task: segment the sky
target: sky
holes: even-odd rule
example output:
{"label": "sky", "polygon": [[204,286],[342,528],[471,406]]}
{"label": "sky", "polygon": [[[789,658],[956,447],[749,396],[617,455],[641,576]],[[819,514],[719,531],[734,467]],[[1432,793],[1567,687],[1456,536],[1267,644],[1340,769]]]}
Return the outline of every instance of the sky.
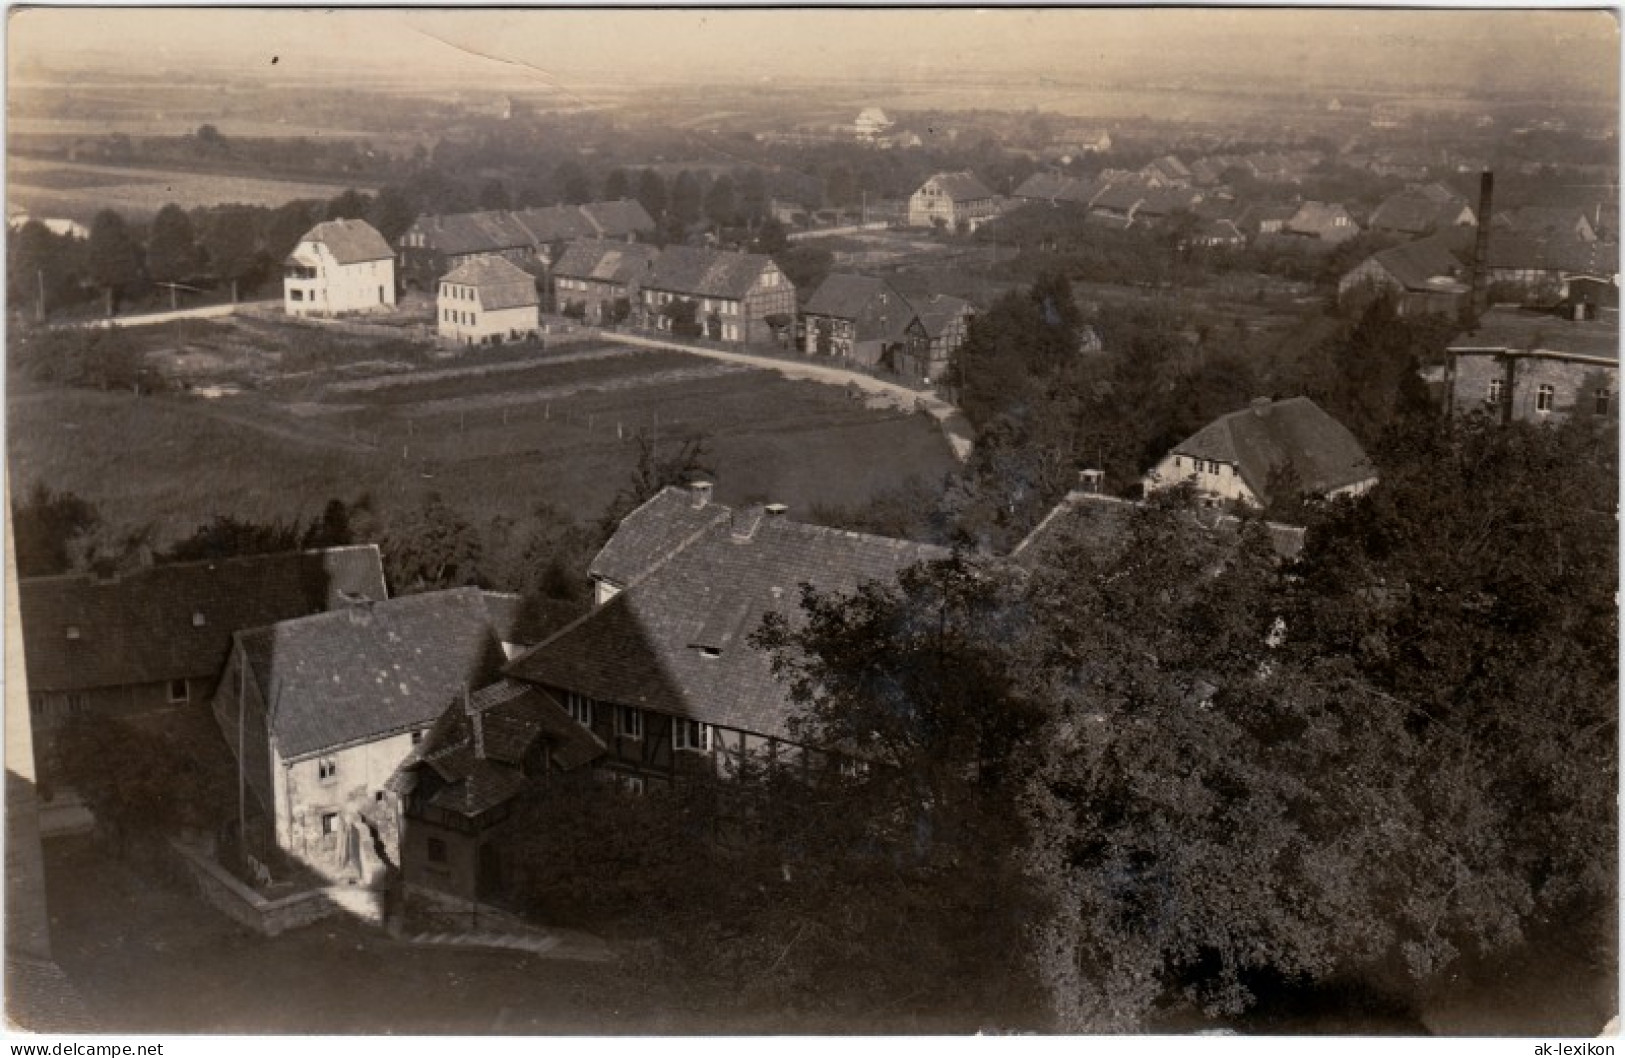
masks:
{"label": "sky", "polygon": [[1614,92],[1618,81],[1619,25],[1610,11],[1210,9],[639,10],[253,9],[12,9],[7,31],[12,76],[25,75],[40,61],[59,68],[95,58],[138,74],[162,74],[208,62],[285,79],[339,78],[359,72],[391,72],[460,81],[481,75],[495,82],[561,87],[592,81],[633,83],[729,80],[1016,78],[1281,80],[1312,74],[1319,80],[1379,81],[1402,90],[1413,83],[1445,81],[1469,89],[1487,84]]}

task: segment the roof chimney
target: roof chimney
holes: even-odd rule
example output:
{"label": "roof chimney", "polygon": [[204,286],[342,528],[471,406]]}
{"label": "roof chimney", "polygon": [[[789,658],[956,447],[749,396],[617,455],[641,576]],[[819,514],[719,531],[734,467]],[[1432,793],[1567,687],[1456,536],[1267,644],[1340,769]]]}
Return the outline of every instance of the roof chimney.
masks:
{"label": "roof chimney", "polygon": [[692,506],[697,509],[706,507],[710,501],[713,486],[710,482],[702,480],[696,480],[690,483],[690,489],[692,497]]}
{"label": "roof chimney", "polygon": [[787,505],[780,503],[771,503],[764,507],[765,514],[769,517],[774,518],[782,517],[788,509]]}
{"label": "roof chimney", "polygon": [[1250,403],[1250,407],[1253,413],[1260,417],[1267,417],[1273,400],[1268,397],[1256,397]]}
{"label": "roof chimney", "polygon": [[1078,491],[1085,493],[1096,494],[1102,492],[1103,470],[1090,468],[1079,471]]}

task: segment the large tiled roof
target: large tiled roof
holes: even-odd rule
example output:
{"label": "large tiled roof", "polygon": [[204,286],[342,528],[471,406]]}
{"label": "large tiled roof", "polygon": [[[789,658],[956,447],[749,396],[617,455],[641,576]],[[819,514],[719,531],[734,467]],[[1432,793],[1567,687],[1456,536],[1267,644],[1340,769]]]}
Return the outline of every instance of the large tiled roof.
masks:
{"label": "large tiled roof", "polygon": [[442,278],[441,282],[473,287],[481,309],[487,311],[536,306],[540,301],[533,276],[507,259],[499,256],[477,256],[464,261]]}
{"label": "large tiled roof", "polygon": [[907,301],[882,279],[848,274],[830,274],[820,285],[802,309],[802,313],[855,321],[857,340],[888,339],[900,336],[914,317],[914,312]]}
{"label": "large tiled roof", "polygon": [[324,244],[340,265],[394,258],[394,252],[380,233],[363,220],[334,220],[320,223],[305,234],[301,241]]}
{"label": "large tiled roof", "polygon": [[1268,502],[1268,483],[1272,471],[1289,465],[1295,472],[1300,486],[1306,493],[1325,494],[1375,477],[1375,468],[1351,432],[1305,396],[1270,402],[1255,402],[1253,406],[1220,417],[1174,447],[1172,453],[1235,465],[1244,482],[1261,501]]}
{"label": "large tiled roof", "polygon": [[1087,180],[1050,172],[1040,172],[1032,175],[1015,190],[1012,197],[1022,199],[1048,200],[1088,205],[1108,184],[1098,180]]}
{"label": "large tiled roof", "polygon": [[729,509],[706,501],[700,492],[668,486],[624,518],[611,538],[594,558],[589,568],[589,576],[625,586],[684,546],[706,528],[729,517]]}
{"label": "large tiled roof", "polygon": [[1338,218],[1348,216],[1346,210],[1339,204],[1314,201],[1305,201],[1286,223],[1286,230],[1316,234],[1337,229],[1336,222]]}
{"label": "large tiled roof", "polygon": [[774,266],[769,256],[674,245],[665,249],[657,258],[644,286],[685,296],[743,298],[764,271]]}
{"label": "large tiled roof", "polygon": [[956,202],[968,201],[991,198],[993,193],[973,172],[937,173],[928,182],[935,182],[943,195]]}
{"label": "large tiled roof", "polygon": [[928,297],[911,299],[910,303],[929,338],[942,337],[961,315],[975,315],[975,306],[968,301],[947,295],[933,294]]}
{"label": "large tiled roof", "polygon": [[488,615],[499,638],[503,643],[526,646],[535,645],[580,616],[585,606],[564,600],[486,591],[484,597]]}
{"label": "large tiled roof", "polygon": [[754,509],[732,511],[601,607],[510,664],[509,676],[619,704],[638,707],[774,737],[789,738],[792,707],[786,688],[772,673],[770,656],[746,642],[770,611],[799,619],[801,584],[826,592],[848,592],[868,581],[890,582],[902,568],[946,554],[940,548],[803,524]]}
{"label": "large tiled roof", "polygon": [[1584,210],[1574,207],[1528,205],[1495,216],[1495,222],[1498,227],[1505,227],[1514,231],[1576,234],[1584,227],[1592,227],[1590,219]]}
{"label": "large tiled roof", "polygon": [[1478,318],[1476,329],[1458,336],[1449,346],[1450,352],[1520,352],[1540,355],[1566,357],[1617,364],[1619,356],[1619,322],[1617,310],[1604,310],[1600,319],[1575,321],[1551,313],[1507,307],[1494,307]]}
{"label": "large tiled roof", "polygon": [[1369,228],[1409,234],[1418,234],[1454,226],[1463,209],[1468,205],[1466,200],[1435,183],[1423,188],[1414,188],[1399,192],[1383,201],[1371,215]]}
{"label": "large tiled roof", "polygon": [[[1148,505],[1095,492],[1075,490],[1068,494],[1012,552],[1010,557],[1022,567],[1036,568],[1060,557],[1062,549],[1082,539],[1094,549],[1105,551],[1127,547],[1131,543],[1134,519],[1142,517],[1172,517],[1193,532],[1213,532],[1238,533],[1245,522],[1234,515],[1217,515],[1209,511],[1156,509],[1159,513],[1151,515]],[[1263,526],[1272,549],[1283,560],[1295,559],[1303,548],[1304,528],[1264,521]]]}
{"label": "large tiled roof", "polygon": [[1181,210],[1191,211],[1201,199],[1201,193],[1186,189],[1173,187],[1147,189],[1144,193],[1144,198],[1137,213],[1142,217],[1164,217]]}
{"label": "large tiled roof", "polygon": [[428,247],[448,255],[487,253],[531,247],[535,245],[534,236],[518,222],[510,211],[483,211],[470,213],[422,216],[418,219],[411,230],[423,236]]}
{"label": "large tiled roof", "polygon": [[1093,198],[1091,204],[1094,209],[1126,213],[1136,208],[1148,198],[1149,190],[1138,183],[1122,182],[1105,188]]}
{"label": "large tiled roof", "polygon": [[1611,241],[1589,241],[1572,234],[1553,231],[1532,231],[1498,230],[1492,232],[1488,241],[1488,266],[1492,268],[1573,273],[1610,276],[1618,273],[1618,244]]}
{"label": "large tiled roof", "polygon": [[227,658],[231,637],[237,631],[342,606],[346,595],[382,600],[387,597],[378,547],[367,545],[153,566],[111,580],[82,575],[29,578],[18,582],[27,678],[32,691],[67,691],[148,683],[176,679],[213,679],[219,675]]}
{"label": "large tiled roof", "polygon": [[635,199],[534,208],[517,211],[493,211],[421,216],[410,231],[421,235],[429,248],[448,255],[480,254],[535,247],[548,243],[581,238],[623,238],[653,232],[655,223]]}
{"label": "large tiled roof", "polygon": [[1384,269],[1407,289],[1420,292],[1461,291],[1467,288],[1457,280],[1464,272],[1462,263],[1452,251],[1450,238],[1437,236],[1406,243],[1377,252],[1373,257]]}
{"label": "large tiled roof", "polygon": [[628,284],[640,279],[650,271],[652,263],[659,253],[658,249],[650,245],[590,239],[582,239],[570,243],[553,267],[553,276],[587,279],[623,284]]}
{"label": "large tiled roof", "polygon": [[282,758],[291,760],[431,724],[464,691],[493,681],[504,659],[479,588],[458,588],[409,596],[288,621],[238,634],[249,659],[251,676],[271,713],[271,726]]}

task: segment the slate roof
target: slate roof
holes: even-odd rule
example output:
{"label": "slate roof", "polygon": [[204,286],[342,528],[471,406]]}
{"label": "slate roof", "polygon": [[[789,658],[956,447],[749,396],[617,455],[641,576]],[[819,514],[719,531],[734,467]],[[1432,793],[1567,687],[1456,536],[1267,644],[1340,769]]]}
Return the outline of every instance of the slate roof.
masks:
{"label": "slate roof", "polygon": [[521,225],[511,211],[482,211],[461,214],[429,215],[418,218],[411,231],[424,236],[427,247],[448,255],[458,256],[468,254],[489,253],[535,246],[535,238],[528,229]]}
{"label": "slate roof", "polygon": [[1618,272],[1618,244],[1610,241],[1589,241],[1569,233],[1493,230],[1488,243],[1488,267],[1496,269],[1513,269],[1612,276]]}
{"label": "slate roof", "polygon": [[215,679],[226,662],[233,632],[343,606],[346,594],[377,600],[387,599],[379,549],[366,545],[153,566],[117,578],[71,575],[22,579],[18,586],[27,678],[31,691],[73,691],[182,679]]}
{"label": "slate roof", "polygon": [[517,211],[485,211],[455,214],[420,216],[410,230],[423,236],[427,247],[444,254],[456,256],[536,247],[546,243],[583,238],[622,238],[653,233],[655,223],[635,199],[533,208]]}
{"label": "slate roof", "polygon": [[1557,233],[1576,235],[1582,230],[1593,230],[1590,219],[1584,210],[1577,207],[1549,206],[1523,206],[1510,211],[1497,214],[1495,218],[1496,226],[1503,226],[1513,231]]}
{"label": "slate roof", "polygon": [[1480,317],[1476,328],[1455,338],[1449,346],[1449,352],[1519,352],[1547,356],[1568,357],[1617,365],[1619,357],[1619,324],[1617,311],[1605,311],[1600,319],[1576,321],[1546,312],[1499,306],[1488,310]]}
{"label": "slate roof", "polygon": [[755,509],[721,510],[723,517],[608,602],[507,666],[509,676],[617,704],[642,708],[773,737],[789,738],[792,709],[785,686],[772,675],[769,656],[746,642],[769,611],[799,618],[801,585],[808,582],[821,591],[851,591],[867,580],[889,581],[903,568],[947,553],[932,546],[807,525]]}
{"label": "slate roof", "polygon": [[490,311],[537,306],[540,301],[533,276],[505,258],[497,256],[479,256],[463,261],[441,279],[442,283],[455,284],[473,287],[481,310]]}
{"label": "slate roof", "polygon": [[696,247],[672,246],[664,249],[644,282],[644,287],[689,296],[742,299],[763,272],[775,265],[767,255],[747,254]]}
{"label": "slate roof", "polygon": [[1314,201],[1305,201],[1286,223],[1286,230],[1317,235],[1328,233],[1346,232],[1352,235],[1355,231],[1352,224],[1340,227],[1335,224],[1339,216],[1348,217],[1347,211],[1339,204]]}
{"label": "slate roof", "polygon": [[1325,494],[1375,477],[1375,468],[1351,432],[1305,396],[1270,402],[1256,402],[1253,406],[1224,415],[1172,448],[1171,453],[1233,464],[1250,490],[1263,502],[1268,502],[1267,486],[1273,469],[1291,465],[1305,493]]}
{"label": "slate roof", "polygon": [[968,314],[973,316],[977,310],[971,302],[947,295],[934,294],[926,298],[916,298],[910,302],[928,337],[935,339],[944,335],[958,317]]}
{"label": "slate roof", "polygon": [[1013,192],[1012,198],[1073,203],[1087,205],[1109,185],[1101,180],[1086,180],[1050,172],[1040,172],[1032,175]]}
{"label": "slate roof", "polygon": [[1202,197],[1200,193],[1187,189],[1168,187],[1150,189],[1144,192],[1144,199],[1137,212],[1138,217],[1165,217],[1180,210],[1191,211]]}
{"label": "slate roof", "polygon": [[1466,285],[1456,280],[1464,272],[1462,263],[1451,250],[1449,239],[1442,237],[1431,237],[1378,251],[1372,258],[1408,290],[1430,292],[1467,290]]}
{"label": "slate roof", "polygon": [[323,222],[315,226],[302,237],[301,242],[323,243],[339,264],[344,265],[383,259],[394,259],[394,252],[380,233],[365,221],[352,219]]}
{"label": "slate roof", "polygon": [[1368,224],[1371,229],[1397,232],[1405,234],[1422,234],[1433,230],[1453,227],[1462,210],[1469,205],[1465,199],[1437,185],[1430,185],[1424,188],[1414,188],[1399,192],[1383,201],[1372,214]]}
{"label": "slate roof", "polygon": [[272,731],[283,760],[293,760],[432,724],[466,688],[483,686],[495,679],[504,658],[479,588],[457,588],[366,604],[241,632],[237,637],[249,658],[250,674],[270,711]]}
{"label": "slate roof", "polygon": [[624,285],[640,280],[650,271],[653,261],[659,254],[659,250],[651,245],[588,239],[582,239],[570,243],[553,267],[553,276],[596,280]]}
{"label": "slate roof", "polygon": [[[1126,547],[1130,543],[1134,519],[1153,509],[1145,504],[1100,493],[1072,490],[1009,555],[1019,565],[1031,569],[1050,561],[1066,544],[1082,538],[1098,549]],[[1240,533],[1244,520],[1229,514],[1215,516],[1209,511],[1171,511],[1172,515],[1187,524],[1192,533],[1207,532]],[[1272,522],[1263,522],[1271,548],[1281,560],[1293,560],[1303,551],[1304,528]]]}
{"label": "slate roof", "polygon": [[594,558],[589,568],[590,577],[605,579],[619,586],[625,586],[688,543],[701,531],[729,517],[728,508],[699,500],[695,491],[668,486],[624,518],[610,539]]}
{"label": "slate roof", "polygon": [[856,341],[885,340],[901,337],[916,314],[908,302],[883,280],[871,277],[846,274],[831,274],[824,280],[801,310],[804,315],[825,316],[854,321]]}
{"label": "slate roof", "polygon": [[401,792],[416,784],[402,775],[416,769],[430,769],[439,783],[427,803],[471,817],[495,807],[519,793],[528,784],[523,764],[539,742],[546,741],[552,764],[566,771],[588,764],[605,752],[605,744],[590,731],[574,721],[551,694],[532,684],[503,679],[449,705],[390,785]]}
{"label": "slate roof", "polygon": [[1146,200],[1149,194],[1148,189],[1136,184],[1122,183],[1105,187],[1091,202],[1091,207],[1096,211],[1105,210],[1120,213],[1128,213]]}
{"label": "slate roof", "polygon": [[500,640],[505,643],[526,646],[535,645],[580,616],[585,605],[556,599],[534,597],[526,598],[517,594],[486,591],[484,597],[487,613]]}
{"label": "slate roof", "polygon": [[991,198],[993,194],[973,172],[937,173],[927,183],[935,182],[943,195],[955,202],[968,201]]}

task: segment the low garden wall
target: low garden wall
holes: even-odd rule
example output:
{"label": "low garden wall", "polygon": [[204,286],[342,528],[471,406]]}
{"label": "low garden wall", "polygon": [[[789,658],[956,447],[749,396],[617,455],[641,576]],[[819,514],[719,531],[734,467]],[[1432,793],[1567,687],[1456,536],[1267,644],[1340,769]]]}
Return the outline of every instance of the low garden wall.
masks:
{"label": "low garden wall", "polygon": [[202,851],[178,840],[171,844],[185,864],[200,894],[206,902],[239,923],[265,936],[271,936],[342,913],[374,925],[384,925],[385,891],[356,886],[332,886],[299,890],[284,896],[269,898],[247,886]]}

